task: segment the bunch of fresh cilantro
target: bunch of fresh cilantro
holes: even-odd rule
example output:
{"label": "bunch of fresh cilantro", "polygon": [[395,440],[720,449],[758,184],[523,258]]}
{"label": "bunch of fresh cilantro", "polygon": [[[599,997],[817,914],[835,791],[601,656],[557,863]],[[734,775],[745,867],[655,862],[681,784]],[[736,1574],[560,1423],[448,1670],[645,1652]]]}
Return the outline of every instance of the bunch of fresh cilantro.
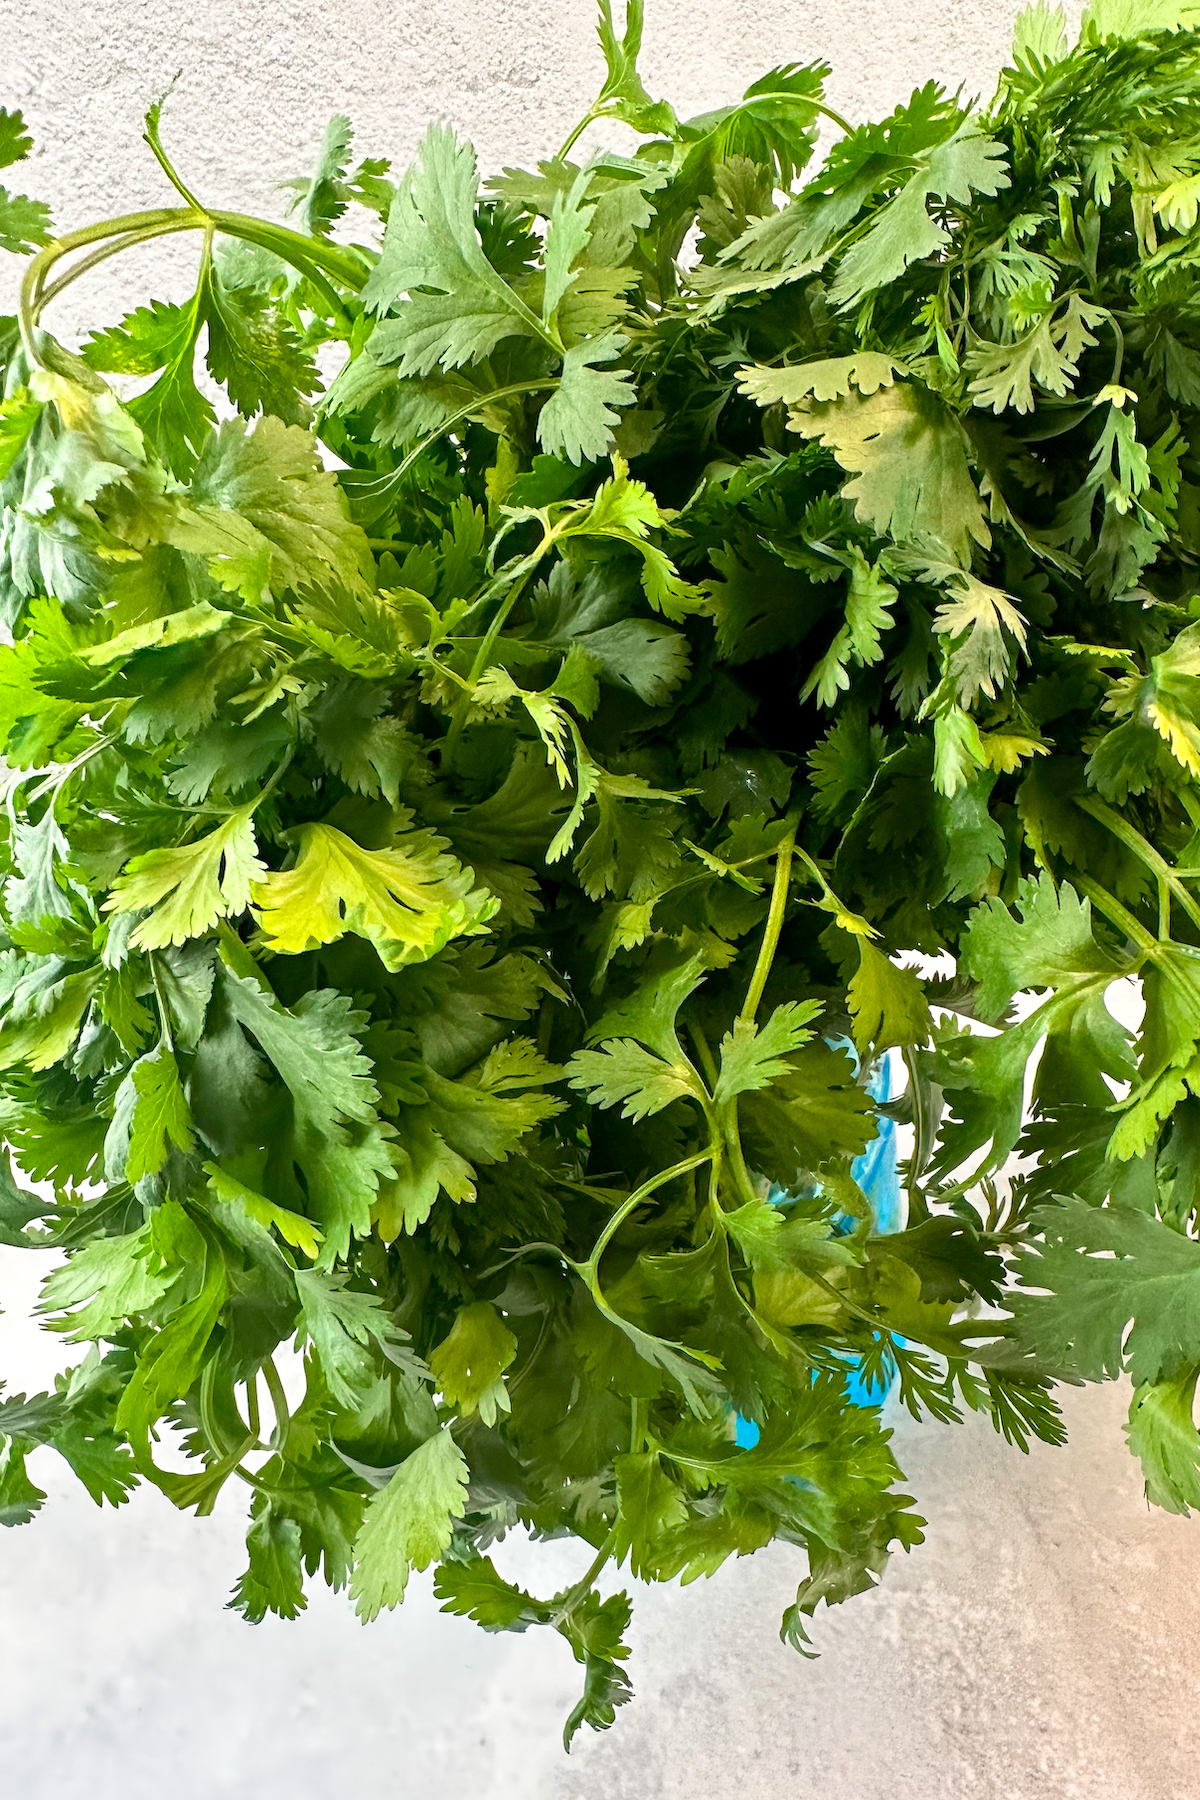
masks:
{"label": "bunch of fresh cilantro", "polygon": [[[65,1253],[44,1287],[45,1324],[87,1349],[55,1393],[0,1402],[0,1518],[21,1522],[42,1502],[24,1459],[55,1447],[98,1501],[121,1502],[140,1479],[203,1514],[230,1481],[249,1490],[248,1566],[231,1603],[250,1619],[299,1613],[318,1573],[372,1618],[432,1563],[441,1603],[492,1630],[557,1629],[586,1670],[566,1738],[626,1700],[628,1597],[596,1588],[605,1567],[685,1583],[778,1538],[807,1560],[783,1636],[800,1648],[813,1610],[863,1590],[921,1531],[876,1409],[848,1403],[847,1370],[891,1378],[914,1416],[984,1410],[1014,1444],[1062,1437],[1051,1381],[1133,1376],[1129,1438],[1159,1504],[1200,1506],[1200,1441],[1191,1414],[1200,1354],[1200,459],[1200,44],[1174,0],[1095,0],[1074,49],[1044,6],[1024,14],[994,101],[978,112],[930,83],[881,123],[852,127],[823,102],[823,66],[776,68],[727,108],[684,122],[637,75],[642,7],[601,3],[602,93],[558,156],[482,183],[471,148],[437,125],[397,182],[334,120],[286,225],[210,210],[174,172],[152,108],[146,133],[179,202],[53,238],[45,208],[0,189],[0,243],[29,256],[17,317],[1,325],[0,542],[3,921],[0,1122],[14,1163],[0,1190],[3,1241]],[[43,326],[48,303],[108,255],[180,231],[197,242],[196,290],[184,305],[151,302],[69,352]],[[570,1590],[540,1599],[510,1584],[489,1554],[513,1530],[584,1539],[595,1560]],[[886,1111],[909,1126],[906,1230],[881,1237],[851,1171]],[[905,1094],[881,1109],[866,1084],[886,1051],[908,1065]],[[583,127],[611,120],[637,149],[575,156]],[[1135,1036],[1105,1001],[1135,976],[1146,1008]],[[19,114],[0,113],[0,161],[29,149]]]}

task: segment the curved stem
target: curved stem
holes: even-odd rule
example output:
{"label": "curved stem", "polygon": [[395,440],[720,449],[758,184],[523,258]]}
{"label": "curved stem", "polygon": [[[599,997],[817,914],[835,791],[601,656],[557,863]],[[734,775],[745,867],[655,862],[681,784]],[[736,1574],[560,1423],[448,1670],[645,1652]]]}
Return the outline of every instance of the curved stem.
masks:
{"label": "curved stem", "polygon": [[281,1380],[272,1358],[268,1357],[262,1366],[262,1370],[276,1419],[276,1427],[273,1446],[277,1454],[282,1454],[287,1442],[290,1426],[290,1413]]}
{"label": "curved stem", "polygon": [[77,249],[130,233],[137,233],[139,240],[164,233],[201,226],[207,222],[204,216],[196,213],[192,209],[158,208],[116,217],[65,235],[44,246],[29,262],[22,280],[18,305],[18,321],[23,344],[30,361],[37,367],[43,366],[34,339],[37,305],[46,273],[64,256]]}
{"label": "curved stem", "polygon": [[1073,883],[1109,921],[1125,934],[1146,955],[1153,955],[1159,948],[1158,942],[1132,913],[1095,881],[1078,871],[1073,870],[1071,878]]}
{"label": "curved stem", "polygon": [[748,991],[739,1018],[740,1022],[753,1023],[768,979],[781,932],[787,902],[796,831],[794,826],[779,844],[772,893],[764,936]]}
{"label": "curved stem", "polygon": [[613,1554],[618,1538],[618,1529],[615,1525],[609,1532],[584,1576],[567,1591],[562,1601],[548,1620],[549,1624],[556,1627],[561,1624],[576,1604],[590,1592],[597,1578]]}
{"label": "curved stem", "polygon": [[161,1036],[169,1053],[174,1054],[174,1046],[169,1013],[161,984],[157,958],[151,950],[148,954],[153,987],[159,1011]]}
{"label": "curved stem", "polygon": [[847,135],[852,135],[856,128],[842,115],[824,103],[813,101],[814,109],[835,124]]}
{"label": "curved stem", "polygon": [[201,204],[185,185],[170,161],[161,142],[158,129],[158,120],[165,96],[146,115],[146,128],[143,133],[143,140],[151,150],[172,185],[188,205],[198,210],[203,210]]}
{"label": "curved stem", "polygon": [[[168,233],[160,228],[129,232],[104,244],[77,262],[65,273],[39,291],[33,313],[35,321],[47,305],[83,275],[110,258],[138,245]],[[174,229],[181,231],[193,229],[192,222],[183,221]]]}
{"label": "curved stem", "polygon": [[475,684],[488,666],[491,655],[502,629],[550,542],[548,536],[527,561],[527,566],[514,580],[487,629],[473,659],[466,678],[467,690],[458,702],[442,745],[442,756],[446,765],[450,762],[465,725]]}
{"label": "curved stem", "polygon": [[[408,471],[423,453],[457,425],[491,403],[530,392],[546,391],[558,385],[557,377],[514,383],[483,393],[458,409],[434,430],[424,435],[403,458],[396,468],[381,476],[371,476],[358,484],[353,478],[359,471],[347,470],[341,472],[340,484],[350,498],[381,502],[380,510],[373,515],[379,517]],[[369,540],[374,544],[386,540]]]}
{"label": "curved stem", "polygon": [[583,117],[571,131],[557,153],[555,161],[563,161],[588,126],[604,116],[603,112],[593,109],[586,113]]}
{"label": "curved stem", "polygon": [[1107,314],[1107,321],[1110,325],[1114,334],[1115,342],[1114,361],[1112,371],[1110,375],[1110,385],[1115,386],[1119,383],[1122,370],[1125,352],[1125,340],[1123,330],[1111,310]]}
{"label": "curved stem", "polygon": [[295,745],[287,748],[275,770],[257,796],[251,801],[230,809],[230,814],[247,810],[253,812],[268,799],[289,767],[295,755]]}
{"label": "curved stem", "polygon": [[534,1345],[522,1366],[506,1383],[510,1395],[518,1388],[535,1365],[548,1338],[552,1321],[552,1315],[549,1307],[544,1314]]}
{"label": "curved stem", "polygon": [[710,1091],[716,1087],[719,1071],[704,1031],[698,1023],[689,1022],[687,1029],[697,1051],[697,1057]]}
{"label": "curved stem", "polygon": [[257,1380],[257,1375],[252,1375],[244,1384],[247,1408],[247,1420],[249,1433],[257,1445],[261,1424]]}
{"label": "curved stem", "polygon": [[[267,249],[325,291],[338,312],[345,314],[340,302],[321,277],[328,274],[355,293],[362,289],[370,267],[359,253],[348,247],[306,237],[290,228],[238,213],[210,210],[191,203],[186,207],[158,208],[120,216],[68,233],[43,248],[31,259],[22,282],[18,316],[22,342],[33,365],[42,366],[33,334],[37,316],[48,297],[42,290],[48,270],[72,251],[118,238],[126,239],[125,247],[160,236],[191,229],[216,230]],[[105,259],[97,256],[88,266]],[[116,254],[111,245],[105,254]],[[69,283],[65,279],[54,291]]]}
{"label": "curved stem", "polygon": [[226,919],[219,919],[215,927],[222,958],[233,974],[252,981],[265,994],[271,999],[275,999],[274,991],[266,976],[249,950]]}
{"label": "curved stem", "polygon": [[661,1187],[673,1180],[712,1160],[714,1147],[709,1147],[652,1176],[629,1196],[615,1212],[602,1231],[586,1263],[573,1265],[581,1275],[589,1276],[594,1283],[602,1255],[616,1232],[633,1211]]}
{"label": "curved stem", "polygon": [[307,265],[319,268],[356,294],[360,291],[371,271],[371,265],[361,253],[351,247],[323,239],[311,238],[286,226],[239,213],[211,210],[207,215],[217,230],[272,251],[301,272],[308,273]]}
{"label": "curved stem", "polygon": [[762,1198],[756,1189],[746,1161],[740,1138],[740,1130],[735,1100],[730,1107],[725,1130],[725,1137],[729,1152],[730,1164],[739,1193],[747,1203],[758,1203]]}

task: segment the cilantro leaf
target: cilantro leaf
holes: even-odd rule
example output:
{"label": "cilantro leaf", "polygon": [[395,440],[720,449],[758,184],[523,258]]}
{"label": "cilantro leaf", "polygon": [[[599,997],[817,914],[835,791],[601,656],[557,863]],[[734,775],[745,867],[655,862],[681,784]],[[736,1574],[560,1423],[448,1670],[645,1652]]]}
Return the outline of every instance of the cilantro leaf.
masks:
{"label": "cilantro leaf", "polygon": [[130,939],[139,948],[154,949],[202,935],[222,918],[244,912],[250,904],[252,884],[267,874],[258,858],[252,823],[252,809],[245,808],[234,811],[226,822],[195,843],[170,850],[149,851],[132,859],[112,890],[106,909],[115,913],[147,912]]}
{"label": "cilantro leaf", "polygon": [[390,971],[434,955],[454,937],[480,931],[498,904],[483,890],[473,888],[473,876],[443,852],[443,841],[428,833],[410,833],[384,850],[367,851],[330,825],[307,825],[298,830],[299,853],[294,869],[285,873],[260,873],[253,888],[257,913],[269,947],[292,955],[335,940],[350,930],[372,942]]}
{"label": "cilantro leaf", "polygon": [[467,1464],[450,1430],[442,1428],[413,1451],[369,1504],[354,1547],[355,1564],[349,1589],[360,1618],[372,1620],[382,1608],[396,1606],[403,1600],[410,1568],[424,1569],[449,1546],[453,1519],[462,1515],[466,1502]]}
{"label": "cilantro leaf", "polygon": [[804,401],[791,415],[789,427],[828,446],[851,478],[842,491],[846,499],[853,500],[858,517],[877,532],[898,542],[924,537],[939,540],[965,562],[975,541],[985,546],[991,541],[978,493],[967,464],[966,445],[961,426],[934,394],[916,382],[903,382],[865,396],[858,392],[831,402]]}
{"label": "cilantro leaf", "polygon": [[459,1308],[450,1332],[430,1353],[429,1366],[435,1382],[446,1401],[457,1408],[461,1416],[468,1417],[478,1413],[484,1425],[494,1425],[498,1412],[509,1412],[510,1403],[501,1377],[517,1353],[517,1340],[507,1328],[494,1307],[486,1301]]}
{"label": "cilantro leaf", "polygon": [[794,1072],[787,1055],[811,1040],[813,1033],[806,1028],[821,1010],[819,1001],[788,1002],[776,1009],[761,1028],[751,1020],[739,1018],[721,1043],[719,1075],[712,1095],[719,1105],[739,1094],[768,1086],[779,1076]]}
{"label": "cilantro leaf", "polygon": [[1021,1258],[1023,1287],[1047,1291],[1018,1293],[1013,1302],[1017,1344],[1025,1352],[1093,1380],[1128,1369],[1136,1383],[1154,1383],[1176,1375],[1185,1364],[1195,1364],[1200,1337],[1200,1248],[1151,1216],[1122,1207],[1094,1208],[1070,1197],[1038,1215],[1045,1243]]}

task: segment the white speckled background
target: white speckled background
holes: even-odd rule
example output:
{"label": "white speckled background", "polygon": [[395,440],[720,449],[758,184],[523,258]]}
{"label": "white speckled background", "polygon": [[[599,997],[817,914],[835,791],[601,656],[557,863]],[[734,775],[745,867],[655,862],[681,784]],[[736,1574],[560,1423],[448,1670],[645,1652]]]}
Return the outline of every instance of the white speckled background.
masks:
{"label": "white speckled background", "polygon": [[[603,1739],[583,1734],[568,1762],[557,1731],[578,1690],[567,1648],[541,1635],[498,1639],[437,1613],[426,1585],[415,1582],[403,1612],[362,1629],[343,1600],[319,1590],[301,1621],[250,1628],[221,1608],[243,1561],[236,1501],[207,1522],[177,1515],[153,1492],[118,1512],[96,1510],[48,1451],[31,1465],[52,1499],[33,1526],[0,1535],[0,1791],[14,1800],[225,1800],[840,1800],[1193,1800],[1200,1791],[1200,1524],[1148,1513],[1120,1432],[1125,1396],[1113,1389],[1066,1395],[1070,1446],[1020,1457],[977,1420],[960,1429],[897,1423],[898,1452],[930,1527],[925,1547],[893,1565],[883,1589],[818,1619],[819,1662],[801,1662],[775,1638],[803,1559],[781,1548],[687,1590],[638,1591],[632,1669],[639,1697]],[[431,113],[446,116],[474,137],[486,168],[553,150],[597,86],[591,0],[458,0],[454,7],[403,0],[57,0],[7,0],[0,39],[0,102],[24,107],[40,147],[23,185],[52,202],[62,228],[168,199],[139,134],[143,109],[181,69],[164,134],[189,182],[217,203],[248,210],[277,207],[276,181],[310,162],[329,111],[350,113],[363,151],[406,157]],[[882,112],[929,76],[986,92],[1007,46],[1013,0],[648,0],[646,79],[686,114],[720,103],[777,61],[829,58],[832,103],[852,116]],[[44,1385],[59,1347],[27,1325],[43,1258],[0,1249],[0,1371],[15,1387]],[[187,253],[174,246],[73,288],[52,321],[65,334],[117,318],[128,298],[186,281]],[[571,1576],[579,1553],[559,1545],[500,1557],[546,1592]]]}

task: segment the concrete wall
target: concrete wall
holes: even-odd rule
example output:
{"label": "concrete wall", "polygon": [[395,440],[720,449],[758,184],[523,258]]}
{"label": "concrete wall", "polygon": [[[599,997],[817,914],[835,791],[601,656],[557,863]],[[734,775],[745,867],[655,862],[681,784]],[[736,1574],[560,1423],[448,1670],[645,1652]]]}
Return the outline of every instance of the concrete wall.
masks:
{"label": "concrete wall", "polygon": [[[118,1513],[96,1511],[48,1452],[32,1465],[52,1501],[34,1526],[0,1535],[0,1790],[18,1800],[178,1798],[416,1800],[891,1800],[1188,1800],[1198,1792],[1200,1637],[1197,1627],[1200,1525],[1148,1512],[1119,1433],[1124,1396],[1112,1389],[1067,1396],[1070,1446],[1020,1457],[977,1420],[960,1429],[898,1423],[898,1451],[930,1528],[927,1546],[894,1565],[883,1588],[818,1621],[819,1662],[806,1664],[776,1642],[776,1624],[801,1572],[798,1554],[773,1550],[688,1590],[638,1591],[632,1672],[640,1694],[606,1738],[583,1737],[568,1763],[556,1742],[578,1686],[566,1647],[544,1637],[492,1638],[437,1613],[426,1584],[415,1583],[403,1612],[363,1630],[342,1599],[319,1592],[300,1622],[248,1628],[221,1606],[243,1563],[236,1503],[197,1523],[151,1492]],[[27,187],[51,200],[63,229],[169,198],[139,135],[142,109],[181,68],[165,134],[191,184],[217,203],[249,210],[277,205],[274,183],[310,162],[328,111],[350,112],[365,150],[404,158],[433,113],[472,133],[486,167],[550,151],[586,106],[598,79],[589,0],[460,0],[452,7],[388,0],[244,0],[237,6],[181,0],[9,0],[0,45],[0,103],[23,105],[40,142]],[[650,0],[646,76],[685,113],[717,104],[776,61],[824,56],[833,62],[832,103],[851,114],[880,113],[928,76],[986,91],[1008,43],[1012,0],[812,0]],[[45,1383],[61,1349],[27,1324],[43,1258],[0,1250],[0,1368],[14,1389]],[[55,317],[65,333],[112,320],[151,278],[164,296],[187,275],[177,251],[131,271],[110,267],[70,294]],[[503,1549],[500,1562],[547,1592],[577,1573],[577,1550]]]}

